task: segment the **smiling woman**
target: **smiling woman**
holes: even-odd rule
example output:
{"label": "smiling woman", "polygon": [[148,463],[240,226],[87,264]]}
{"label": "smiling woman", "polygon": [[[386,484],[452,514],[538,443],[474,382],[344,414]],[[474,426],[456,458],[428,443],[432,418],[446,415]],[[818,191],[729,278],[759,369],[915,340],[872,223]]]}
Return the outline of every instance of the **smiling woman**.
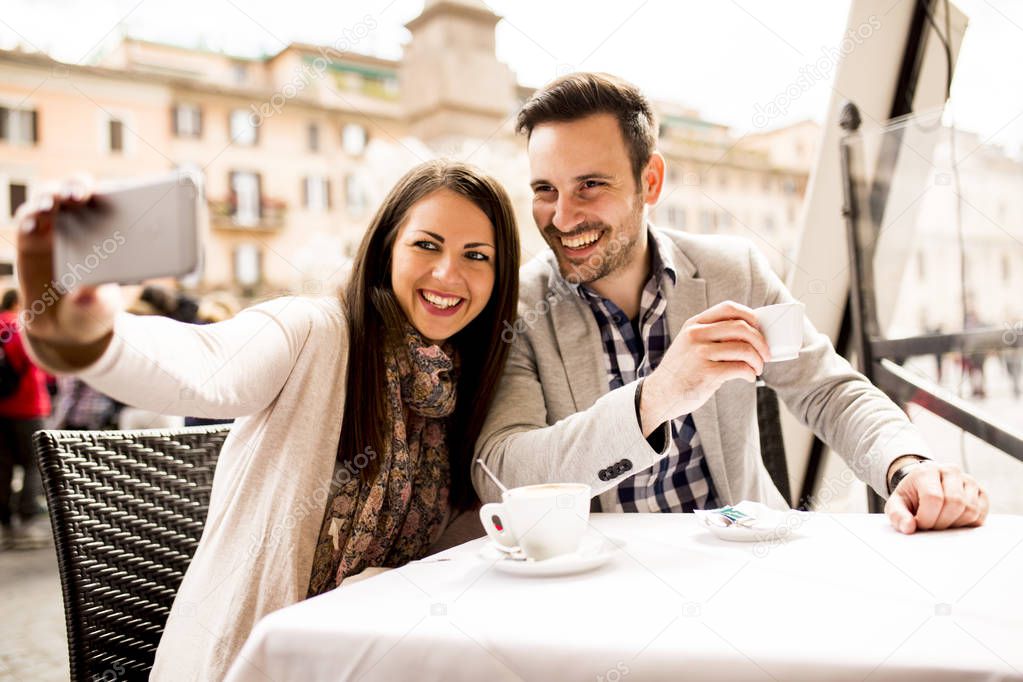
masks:
{"label": "smiling woman", "polygon": [[391,277],[394,293],[405,315],[424,336],[433,340],[445,340],[479,314],[489,298],[495,280],[494,261],[494,227],[485,212],[470,199],[449,189],[440,189],[418,202],[410,211],[396,239],[394,248]]}
{"label": "smiling woman", "polygon": [[[510,201],[499,183],[462,164],[431,162],[415,168],[399,180],[376,214],[359,248],[350,282],[341,295],[347,312],[350,340],[347,383],[349,390],[384,384],[386,358],[383,350],[386,338],[410,326],[426,339],[443,342],[456,351],[459,362],[459,398],[451,441],[459,445],[450,457],[455,474],[451,482],[451,501],[462,508],[476,498],[468,479],[472,449],[503,368],[508,346],[500,340],[501,320],[514,320],[518,286],[519,238]],[[386,438],[382,428],[389,410],[382,394],[376,392],[376,399],[349,401],[346,406],[338,460],[351,459],[369,445],[379,452]]]}
{"label": "smiling woman", "polygon": [[[333,298],[282,297],[256,305],[223,322],[200,326],[118,312],[116,284],[81,288],[62,296],[42,314],[23,320],[29,352],[46,370],[77,375],[96,389],[127,404],[170,413],[236,419],[218,461],[204,533],[178,591],[159,646],[150,679],[222,679],[259,617],[335,586],[368,568],[399,566],[428,554],[459,512],[478,504],[470,480],[470,458],[508,354],[500,333],[514,318],[518,292],[519,240],[509,198],[497,182],[468,165],[438,161],[412,168],[392,189],[367,230],[347,285]],[[18,268],[23,300],[36,300],[52,278],[54,214],[79,210],[90,200],[88,188],[42,198],[19,212]]]}

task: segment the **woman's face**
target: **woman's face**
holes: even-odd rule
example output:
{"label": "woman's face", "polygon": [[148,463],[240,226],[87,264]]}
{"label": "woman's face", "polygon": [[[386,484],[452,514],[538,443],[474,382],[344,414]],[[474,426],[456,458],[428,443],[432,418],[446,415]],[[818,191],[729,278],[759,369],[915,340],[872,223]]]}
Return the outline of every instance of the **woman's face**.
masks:
{"label": "woman's face", "polygon": [[406,317],[425,338],[436,343],[446,340],[468,325],[486,306],[494,287],[496,254],[494,228],[482,210],[469,200],[451,190],[441,189],[428,195],[412,206],[393,246],[391,277],[393,291]]}

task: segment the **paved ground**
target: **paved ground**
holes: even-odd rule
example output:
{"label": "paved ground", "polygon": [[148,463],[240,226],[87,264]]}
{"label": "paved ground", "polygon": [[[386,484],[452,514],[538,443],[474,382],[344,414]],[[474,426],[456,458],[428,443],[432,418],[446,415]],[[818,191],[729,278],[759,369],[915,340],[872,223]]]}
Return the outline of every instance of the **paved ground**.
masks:
{"label": "paved ground", "polygon": [[0,551],[0,649],[0,680],[14,680],[28,682],[48,682],[68,679],[68,664],[62,601],[55,556],[52,548],[22,551]]}
{"label": "paved ground", "polygon": [[[0,680],[15,680],[29,682],[49,682],[68,679],[67,656],[62,601],[55,556],[52,548],[27,551],[0,551]],[[994,512],[1023,514],[1023,464],[969,437],[965,449],[967,467],[990,489]],[[1013,396],[1000,365],[993,361],[987,365],[989,399],[979,402],[994,415],[1023,431],[1023,410]],[[950,461],[961,461],[959,436],[957,430],[923,411],[913,409],[913,421],[920,425],[939,458]],[[924,372],[933,371],[934,361],[921,360],[913,365]],[[849,509],[857,509],[862,501],[862,491],[850,496]],[[958,374],[947,371],[946,385],[955,388]]]}

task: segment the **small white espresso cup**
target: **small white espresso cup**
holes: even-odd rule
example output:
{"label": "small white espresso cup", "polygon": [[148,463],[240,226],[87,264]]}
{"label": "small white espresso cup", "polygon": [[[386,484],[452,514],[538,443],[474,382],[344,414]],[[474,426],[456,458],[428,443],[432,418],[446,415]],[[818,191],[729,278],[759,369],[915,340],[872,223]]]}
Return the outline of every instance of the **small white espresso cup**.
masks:
{"label": "small white espresso cup", "polygon": [[768,343],[771,354],[770,362],[790,360],[797,358],[802,344],[804,314],[805,308],[804,304],[800,302],[793,302],[765,306],[752,310],[758,321],[758,327]]}
{"label": "small white espresso cup", "polygon": [[480,508],[480,520],[489,537],[504,550],[518,548],[529,558],[541,560],[577,551],[587,526],[590,506],[591,489],[589,485],[569,483],[550,483],[512,488],[502,494],[502,503],[487,503]]}

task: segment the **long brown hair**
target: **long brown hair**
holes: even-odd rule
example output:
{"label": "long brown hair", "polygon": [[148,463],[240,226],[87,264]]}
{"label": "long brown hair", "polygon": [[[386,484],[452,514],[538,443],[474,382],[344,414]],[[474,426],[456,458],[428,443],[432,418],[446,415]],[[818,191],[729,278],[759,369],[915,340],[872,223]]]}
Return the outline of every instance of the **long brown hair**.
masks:
{"label": "long brown hair", "polygon": [[[514,323],[518,294],[519,238],[510,198],[498,182],[469,165],[448,161],[430,161],[415,167],[397,182],[376,213],[362,241],[348,283],[339,293],[347,318],[349,341],[345,405],[338,451],[339,461],[350,462],[361,452],[383,453],[388,419],[385,397],[384,347],[391,334],[401,329],[406,319],[394,295],[391,282],[392,251],[398,233],[413,205],[440,188],[450,190],[473,202],[489,218],[495,232],[495,284],[490,299],[479,315],[450,339],[460,356],[456,408],[449,420],[447,436],[451,473],[450,502],[455,509],[468,509],[478,501],[470,480],[474,448],[507,358],[508,346],[501,338],[503,322]],[[378,474],[378,459],[363,457],[370,462],[359,473],[366,483]]]}

